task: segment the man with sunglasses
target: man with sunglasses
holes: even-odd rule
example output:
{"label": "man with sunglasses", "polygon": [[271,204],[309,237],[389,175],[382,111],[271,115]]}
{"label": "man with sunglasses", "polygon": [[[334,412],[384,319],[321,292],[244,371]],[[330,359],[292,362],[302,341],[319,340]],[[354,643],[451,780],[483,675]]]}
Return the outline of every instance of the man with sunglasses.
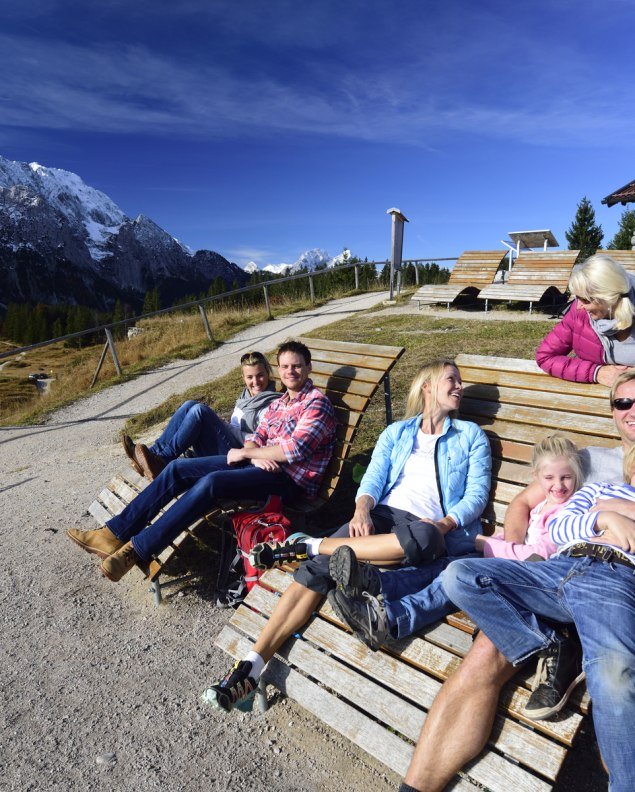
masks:
{"label": "man with sunglasses", "polygon": [[[632,736],[635,725],[635,501],[612,495],[625,493],[618,488],[584,487],[571,506],[560,511],[551,525],[563,547],[558,556],[542,563],[525,564],[499,559],[456,561],[442,574],[443,585],[453,602],[466,611],[481,629],[458,671],[445,682],[428,714],[402,787],[403,792],[437,792],[445,788],[457,772],[484,749],[493,725],[501,688],[517,672],[517,666],[538,652],[545,654],[546,679],[537,691],[558,711],[575,685],[580,670],[578,659],[553,625],[575,624],[582,644],[588,689],[593,700],[593,718],[600,748],[609,773],[611,792],[635,789],[635,755],[632,750]],[[591,447],[584,450],[586,483],[623,481],[622,456],[635,445],[635,372],[631,369],[618,377],[610,392],[612,415],[623,444],[615,449]],[[518,540],[530,509],[539,502],[541,495],[532,484],[509,505],[505,537]],[[588,496],[592,490],[601,497],[589,511]]]}
{"label": "man with sunglasses", "polygon": [[[336,422],[333,408],[328,398],[315,387],[309,377],[311,370],[311,353],[302,342],[288,341],[280,346],[277,353],[279,376],[285,392],[267,408],[254,433],[247,436],[243,448],[230,448],[226,454],[196,458],[178,458],[168,464],[146,488],[103,528],[83,533],[82,548],[103,558],[100,571],[112,581],[117,582],[136,564],[146,565],[155,556],[159,554],[190,524],[212,510],[216,501],[224,499],[265,499],[272,494],[281,495],[286,502],[316,497],[334,449]],[[154,522],[149,522],[178,495],[179,499]]]}

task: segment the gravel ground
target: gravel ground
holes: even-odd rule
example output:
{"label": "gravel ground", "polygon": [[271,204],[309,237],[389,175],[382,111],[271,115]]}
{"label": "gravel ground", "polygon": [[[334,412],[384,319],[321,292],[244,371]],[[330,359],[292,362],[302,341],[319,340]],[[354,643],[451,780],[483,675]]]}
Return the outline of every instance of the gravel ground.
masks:
{"label": "gravel ground", "polygon": [[3,547],[0,589],[2,665],[0,787],[13,790],[248,790],[316,790],[393,789],[397,779],[291,702],[282,699],[263,716],[237,713],[224,717],[198,703],[203,688],[226,673],[229,658],[212,643],[230,616],[190,588],[169,599],[166,605],[156,609],[137,569],[116,585],[99,575],[95,557],[82,552],[65,537],[67,527],[95,527],[86,509],[100,488],[124,462],[117,435],[127,417],[159,404],[170,395],[222,375],[235,366],[241,353],[252,348],[271,349],[284,340],[369,308],[387,297],[384,292],[335,301],[322,308],[252,327],[218,349],[194,361],[176,361],[159,370],[91,396],[55,413],[44,426],[0,429],[0,533]]}

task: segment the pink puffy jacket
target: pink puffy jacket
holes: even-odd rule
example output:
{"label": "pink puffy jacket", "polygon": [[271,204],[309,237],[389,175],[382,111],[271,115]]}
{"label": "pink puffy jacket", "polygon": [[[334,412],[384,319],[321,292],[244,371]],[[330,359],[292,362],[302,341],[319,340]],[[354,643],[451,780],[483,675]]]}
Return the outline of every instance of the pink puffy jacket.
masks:
{"label": "pink puffy jacket", "polygon": [[[542,341],[536,352],[536,361],[541,368],[552,376],[567,380],[581,382],[595,382],[597,371],[604,362],[604,351],[600,338],[592,327],[587,312],[583,309],[577,308],[577,300],[567,312]],[[572,350],[577,357],[567,357]]]}

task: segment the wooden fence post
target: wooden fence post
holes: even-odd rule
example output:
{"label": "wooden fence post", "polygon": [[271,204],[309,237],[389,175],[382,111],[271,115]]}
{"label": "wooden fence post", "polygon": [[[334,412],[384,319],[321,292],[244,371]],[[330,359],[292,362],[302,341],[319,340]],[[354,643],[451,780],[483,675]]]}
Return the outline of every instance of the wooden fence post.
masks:
{"label": "wooden fence post", "polygon": [[315,298],[314,283],[313,278],[310,274],[308,277],[309,282],[310,294],[310,300],[313,305],[315,302]]}
{"label": "wooden fence post", "polygon": [[204,306],[200,302],[198,305],[199,311],[201,315],[208,339],[209,341],[213,342],[213,337],[212,333],[206,313]]}
{"label": "wooden fence post", "polygon": [[113,336],[110,328],[105,328],[105,332],[107,339],[107,343],[109,347],[118,376],[122,376],[122,372],[118,358],[115,345]]}
{"label": "wooden fence post", "polygon": [[355,291],[359,291],[360,286],[359,285],[359,268],[356,264],[354,268],[355,282]]}
{"label": "wooden fence post", "polygon": [[263,287],[265,303],[268,319],[272,319],[273,317],[272,316],[270,304],[268,290],[268,286],[263,286]]}

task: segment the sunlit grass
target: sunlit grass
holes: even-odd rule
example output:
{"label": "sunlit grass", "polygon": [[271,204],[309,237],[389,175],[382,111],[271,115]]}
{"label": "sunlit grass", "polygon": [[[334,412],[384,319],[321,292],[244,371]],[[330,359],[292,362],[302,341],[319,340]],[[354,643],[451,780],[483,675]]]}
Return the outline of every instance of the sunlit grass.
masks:
{"label": "sunlit grass", "polygon": [[[268,320],[264,305],[227,308],[214,303],[213,309],[208,309],[207,314],[214,341],[209,341],[199,312],[171,313],[140,321],[137,325],[144,331],[133,338],[116,339],[116,350],[123,373],[121,378],[117,376],[111,356],[107,354],[97,382],[91,391],[90,385],[103,348],[103,344],[77,349],[60,344],[40,348],[8,360],[0,370],[0,425],[41,422],[51,412],[95,391],[126,380],[176,359],[194,359],[214,348],[240,331]],[[318,300],[312,305],[308,297],[293,299],[271,296],[271,312],[274,317],[302,311],[324,303],[328,299]],[[51,379],[48,392],[41,396],[36,386],[28,378],[28,374],[37,372],[47,373]],[[6,342],[2,342],[3,352],[12,346]],[[331,300],[347,293],[330,295]]]}

